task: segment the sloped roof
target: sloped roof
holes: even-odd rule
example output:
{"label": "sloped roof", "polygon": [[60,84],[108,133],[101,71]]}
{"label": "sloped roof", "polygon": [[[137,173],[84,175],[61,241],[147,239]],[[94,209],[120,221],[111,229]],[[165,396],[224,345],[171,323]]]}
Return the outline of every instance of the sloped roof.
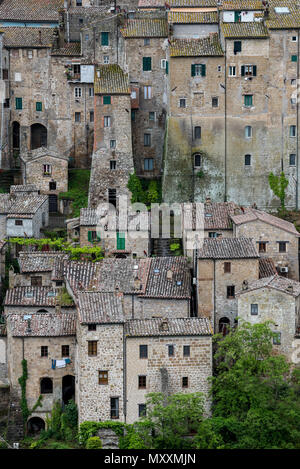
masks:
{"label": "sloped roof", "polygon": [[236,294],[240,295],[259,289],[264,288],[268,288],[280,291],[293,296],[297,298],[300,294],[300,283],[296,281],[280,276],[276,274],[270,277],[262,278],[249,284],[247,289],[241,290]]}
{"label": "sloped roof", "polygon": [[16,196],[13,203],[9,209],[7,217],[10,218],[14,218],[21,215],[34,215],[38,210],[44,202],[48,201],[48,195],[36,195],[26,194],[28,195]]}
{"label": "sloped roof", "polygon": [[235,38],[246,38],[265,39],[269,37],[269,33],[267,29],[262,22],[243,22],[239,23],[221,23],[221,27],[224,37],[228,39]]}
{"label": "sloped roof", "polygon": [[35,272],[52,272],[58,260],[64,257],[68,258],[65,253],[55,251],[51,252],[20,252],[18,259],[20,267],[20,273]]}
{"label": "sloped roof", "polygon": [[190,7],[194,8],[202,7],[206,8],[207,7],[217,7],[218,1],[219,0],[167,0],[164,2],[172,7],[179,7],[177,8],[184,7]]}
{"label": "sloped roof", "polygon": [[37,192],[38,190],[37,186],[34,184],[28,184],[26,185],[11,185],[10,188],[10,193],[19,192]]}
{"label": "sloped roof", "polygon": [[90,292],[80,292],[78,295],[78,307],[80,322],[85,324],[94,323],[98,324],[103,323],[122,323],[125,321],[123,312],[122,299],[122,293],[120,294],[104,292]]}
{"label": "sloped roof", "polygon": [[277,274],[276,268],[274,262],[271,258],[260,258],[259,261],[259,278],[263,278],[272,276]]}
{"label": "sloped roof", "polygon": [[64,7],[64,0],[2,0],[0,7],[0,20],[30,21],[53,22],[58,22],[59,18],[58,10]]}
{"label": "sloped roof", "polygon": [[8,212],[10,208],[13,203],[14,199],[12,198],[10,194],[2,193],[0,193],[0,213],[4,214]]}
{"label": "sloped roof", "polygon": [[162,336],[211,336],[213,332],[212,326],[208,318],[189,318],[165,319],[154,318],[156,319],[134,320],[130,320],[125,323],[125,334],[130,337]]}
{"label": "sloped roof", "polygon": [[93,279],[96,281],[98,272],[100,267],[100,263],[98,261],[97,263],[85,261],[85,262],[74,261],[66,262],[65,269],[65,277],[70,286],[75,294],[77,295],[80,290],[88,289],[88,288]]}
{"label": "sloped roof", "polygon": [[256,249],[252,239],[248,238],[208,238],[204,239],[202,248],[198,252],[198,259],[234,259],[259,258],[259,255]]}
{"label": "sloped roof", "polygon": [[[4,302],[4,306],[44,306],[55,307],[57,295],[54,296],[55,290],[51,287],[41,287],[22,286],[13,288],[7,290],[6,295]],[[60,305],[66,307],[71,305]]]}
{"label": "sloped roof", "polygon": [[222,56],[224,55],[221,44],[219,41],[218,34],[216,33],[208,37],[197,39],[172,39],[170,42],[170,57],[192,57],[217,56]]}
{"label": "sloped roof", "polygon": [[231,215],[232,221],[237,225],[254,221],[260,221],[270,225],[274,226],[279,229],[281,229],[295,235],[295,236],[300,237],[300,234],[295,227],[293,223],[287,221],[265,212],[251,208],[246,208],[242,214],[238,215]]}
{"label": "sloped roof", "polygon": [[[270,29],[296,29],[300,28],[300,13],[297,7],[297,2],[293,0],[269,0],[270,9],[269,10],[269,14],[266,20],[266,26]],[[275,7],[287,7],[289,12],[290,13],[279,13],[275,11]]]}
{"label": "sloped roof", "polygon": [[66,313],[38,313],[32,314],[30,320],[24,319],[24,315],[18,314],[10,314],[7,320],[11,330],[12,336],[19,337],[48,337],[71,336],[76,335],[76,313],[70,312]]}
{"label": "sloped roof", "polygon": [[79,42],[72,42],[68,43],[65,43],[64,46],[58,49],[53,49],[51,53],[52,56],[81,56],[81,43]]}
{"label": "sloped roof", "polygon": [[[128,75],[124,73],[120,66],[116,64],[110,64],[106,65],[99,65],[95,71],[95,79],[94,86],[95,94],[130,94],[131,92],[129,86],[129,79]],[[98,76],[98,72],[100,72],[100,77]]]}
{"label": "sloped roof", "polygon": [[53,40],[53,28],[46,28],[28,27],[24,28],[16,27],[5,27],[1,28],[4,32],[4,46],[7,48],[12,48],[16,47],[21,48],[25,47],[40,48],[51,48]]}
{"label": "sloped roof", "polygon": [[261,0],[223,0],[223,4],[221,8],[224,10],[249,10],[247,11],[254,10],[263,10],[264,8]]}
{"label": "sloped roof", "polygon": [[168,23],[189,24],[218,24],[218,14],[216,11],[212,12],[187,12],[173,11],[168,11]]}
{"label": "sloped roof", "polygon": [[[136,260],[130,258],[124,259],[105,258],[102,261],[97,274],[97,279],[95,285],[97,291],[101,291],[112,292],[117,290],[123,293],[141,295],[145,293],[151,261],[150,258]],[[138,278],[138,282],[134,280]]]}
{"label": "sloped roof", "polygon": [[168,24],[165,19],[147,18],[139,18],[137,19],[130,19],[125,22],[125,27],[120,30],[121,34],[126,38],[159,37],[168,37]]}

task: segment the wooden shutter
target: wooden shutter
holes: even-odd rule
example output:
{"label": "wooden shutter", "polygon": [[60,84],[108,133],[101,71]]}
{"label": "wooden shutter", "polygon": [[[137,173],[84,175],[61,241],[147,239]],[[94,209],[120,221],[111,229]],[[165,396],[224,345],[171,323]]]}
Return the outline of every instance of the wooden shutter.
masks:
{"label": "wooden shutter", "polygon": [[120,250],[124,250],[125,248],[125,235],[126,234],[117,232],[117,249]]}
{"label": "wooden shutter", "polygon": [[206,76],[206,64],[202,64],[201,67],[201,76]]}
{"label": "wooden shutter", "polygon": [[88,241],[91,242],[92,242],[92,232],[90,231],[88,231]]}
{"label": "wooden shutter", "polygon": [[255,65],[253,65],[253,76],[257,76],[257,66]]}
{"label": "wooden shutter", "polygon": [[245,67],[243,64],[241,67],[241,76],[245,76]]}
{"label": "wooden shutter", "polygon": [[191,75],[193,78],[196,74],[195,69],[195,64],[192,64],[191,67]]}
{"label": "wooden shutter", "polygon": [[167,75],[168,73],[169,66],[167,65],[169,65],[167,60],[166,63],[166,67],[165,70]]}
{"label": "wooden shutter", "polygon": [[102,32],[101,35],[101,45],[103,46],[107,46],[109,45],[108,32]]}

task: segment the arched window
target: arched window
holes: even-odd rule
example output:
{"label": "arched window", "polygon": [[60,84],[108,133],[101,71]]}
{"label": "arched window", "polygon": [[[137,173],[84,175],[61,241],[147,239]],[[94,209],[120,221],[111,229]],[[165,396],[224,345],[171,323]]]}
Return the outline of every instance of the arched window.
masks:
{"label": "arched window", "polygon": [[53,382],[51,378],[45,377],[47,378],[42,378],[40,384],[40,390],[41,394],[52,394],[53,392]]}
{"label": "arched window", "polygon": [[33,150],[42,147],[46,147],[47,145],[47,128],[44,126],[40,124],[33,124],[31,127],[31,150]]}
{"label": "arched window", "polygon": [[222,333],[223,335],[224,336],[229,333],[230,321],[227,317],[222,317],[219,321],[219,333]]}
{"label": "arched window", "polygon": [[194,167],[196,168],[201,167],[202,161],[201,155],[199,154],[195,154],[194,157]]}
{"label": "arched window", "polygon": [[252,127],[250,126],[246,126],[245,129],[245,138],[252,138]]}
{"label": "arched window", "polygon": [[38,313],[48,313],[48,311],[44,309],[41,309],[36,312]]}
{"label": "arched window", "polygon": [[45,423],[43,419],[39,417],[33,417],[29,419],[27,423],[27,430],[29,435],[35,435],[39,433],[43,430],[45,430]]}

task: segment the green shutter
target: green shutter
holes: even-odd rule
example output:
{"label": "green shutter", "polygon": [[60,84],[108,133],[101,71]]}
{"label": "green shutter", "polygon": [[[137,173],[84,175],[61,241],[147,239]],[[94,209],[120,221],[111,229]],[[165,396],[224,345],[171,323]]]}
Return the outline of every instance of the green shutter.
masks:
{"label": "green shutter", "polygon": [[97,231],[97,241],[101,241],[101,232],[99,231]]}
{"label": "green shutter", "polygon": [[120,250],[125,250],[125,233],[119,232],[117,232],[117,249]]}
{"label": "green shutter", "polygon": [[111,96],[103,96],[103,104],[106,105],[110,105],[111,103]]}
{"label": "green shutter", "polygon": [[42,111],[42,102],[36,102],[36,111]]}
{"label": "green shutter", "polygon": [[166,70],[165,68],[166,74],[168,74],[168,70],[169,66],[168,61],[166,61]]}
{"label": "green shutter", "polygon": [[143,57],[143,71],[151,71],[151,57]]}
{"label": "green shutter", "polygon": [[92,231],[88,231],[88,241],[91,242],[92,242]]}
{"label": "green shutter", "polygon": [[201,67],[201,76],[206,76],[206,64],[202,64]]}
{"label": "green shutter", "polygon": [[245,76],[245,67],[243,64],[241,67],[241,76]]}
{"label": "green shutter", "polygon": [[192,64],[191,67],[191,75],[193,78],[196,74],[195,69],[195,64]]}
{"label": "green shutter", "polygon": [[297,62],[298,57],[296,56],[298,55],[292,55],[291,58],[292,63],[293,62]]}
{"label": "green shutter", "polygon": [[104,46],[108,46],[109,44],[109,33],[107,32],[101,32],[101,45]]}
{"label": "green shutter", "polygon": [[18,110],[22,110],[22,98],[16,98],[15,102],[16,106],[17,111]]}
{"label": "green shutter", "polygon": [[257,66],[255,65],[253,65],[253,76],[257,76]]}

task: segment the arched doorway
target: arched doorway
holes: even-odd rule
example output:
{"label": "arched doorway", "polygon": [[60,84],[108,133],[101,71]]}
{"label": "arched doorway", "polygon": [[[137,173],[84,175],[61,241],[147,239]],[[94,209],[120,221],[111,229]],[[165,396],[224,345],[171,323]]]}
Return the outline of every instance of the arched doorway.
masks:
{"label": "arched doorway", "polygon": [[40,382],[40,393],[43,394],[52,394],[53,392],[53,382],[51,378],[45,377],[46,378],[42,378]]}
{"label": "arched doorway", "polygon": [[31,150],[33,150],[42,147],[46,147],[47,145],[47,128],[41,124],[34,124],[32,125],[31,126]]}
{"label": "arched doorway", "polygon": [[224,337],[227,333],[228,334],[230,326],[230,320],[226,317],[222,317],[219,321],[219,333],[222,333]]}
{"label": "arched doorway", "polygon": [[45,423],[43,419],[39,417],[33,417],[29,419],[27,423],[27,431],[29,436],[37,435],[38,434],[43,430],[45,430]]}
{"label": "arched doorway", "polygon": [[71,375],[67,375],[62,378],[62,400],[64,405],[66,405],[71,399],[75,400],[75,377]]}

